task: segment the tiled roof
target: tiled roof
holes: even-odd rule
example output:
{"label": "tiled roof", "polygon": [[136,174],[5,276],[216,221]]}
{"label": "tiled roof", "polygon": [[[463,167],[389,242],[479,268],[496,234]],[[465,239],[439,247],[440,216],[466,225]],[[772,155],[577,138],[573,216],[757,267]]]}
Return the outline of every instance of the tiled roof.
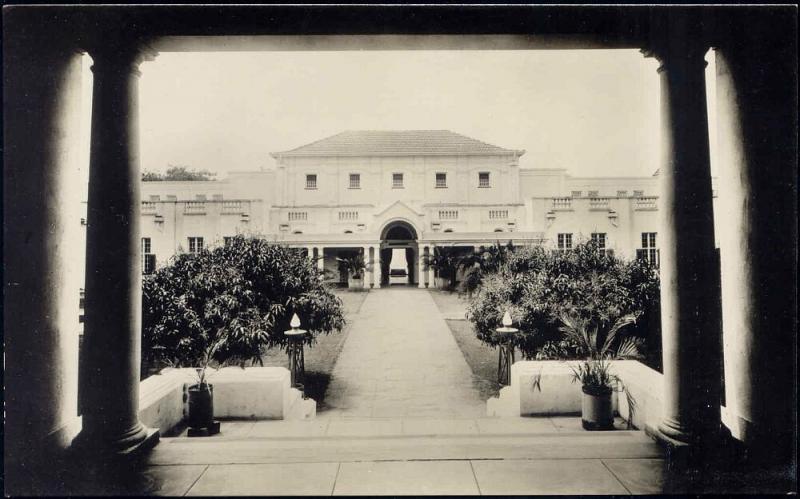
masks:
{"label": "tiled roof", "polygon": [[420,156],[431,155],[439,156],[448,155],[522,155],[526,151],[506,149],[479,141],[447,130],[404,130],[402,131],[346,131],[288,151],[271,153],[272,157],[331,156],[395,156],[416,155]]}

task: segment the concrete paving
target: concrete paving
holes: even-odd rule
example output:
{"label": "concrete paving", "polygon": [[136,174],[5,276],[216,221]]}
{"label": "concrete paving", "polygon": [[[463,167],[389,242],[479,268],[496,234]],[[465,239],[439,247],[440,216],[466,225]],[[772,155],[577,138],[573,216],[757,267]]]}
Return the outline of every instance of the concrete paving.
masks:
{"label": "concrete paving", "polygon": [[369,292],[357,315],[350,317],[351,327],[348,338],[336,364],[326,396],[327,410],[319,413],[317,418],[445,418],[450,419],[479,417],[485,415],[485,404],[476,388],[476,381],[441,314],[427,291],[409,287],[392,287]]}
{"label": "concrete paving", "polygon": [[151,486],[148,494],[211,495],[372,495],[441,494],[464,495],[491,494],[620,494],[657,492],[662,482],[663,464],[660,448],[641,432],[623,430],[604,432],[569,431],[564,428],[577,426],[578,418],[541,418],[429,420],[420,418],[359,420],[330,418],[323,421],[263,421],[253,422],[224,421],[221,435],[204,439],[164,438],[150,456],[146,472]]}
{"label": "concrete paving", "polygon": [[646,494],[662,492],[664,465],[660,448],[640,431],[627,431],[621,419],[616,422],[616,432],[586,432],[580,428],[580,417],[486,418],[485,404],[475,386],[473,375],[433,299],[428,291],[411,288],[393,288],[370,291],[358,312],[349,314],[350,333],[335,367],[326,397],[326,408],[311,421],[223,421],[220,435],[208,438],[166,438],[151,452],[145,470],[148,495],[417,495],[542,494]]}

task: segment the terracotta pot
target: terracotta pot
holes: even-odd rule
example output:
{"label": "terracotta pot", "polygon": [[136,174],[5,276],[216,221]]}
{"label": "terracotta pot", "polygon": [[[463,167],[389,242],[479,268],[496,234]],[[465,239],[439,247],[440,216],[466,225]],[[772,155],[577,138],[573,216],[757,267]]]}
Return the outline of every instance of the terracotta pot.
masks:
{"label": "terracotta pot", "polygon": [[213,385],[205,383],[193,385],[188,388],[188,424],[190,428],[210,428],[214,423],[213,392]]}
{"label": "terracotta pot", "polygon": [[613,429],[613,412],[611,400],[612,390],[610,387],[604,387],[600,389],[585,386],[581,388],[583,392],[582,399],[582,425],[585,430],[608,430]]}

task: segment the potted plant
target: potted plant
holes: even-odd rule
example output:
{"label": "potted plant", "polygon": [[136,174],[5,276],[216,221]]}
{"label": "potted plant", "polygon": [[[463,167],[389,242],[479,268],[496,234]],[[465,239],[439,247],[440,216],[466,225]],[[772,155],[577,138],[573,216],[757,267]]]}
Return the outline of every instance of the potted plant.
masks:
{"label": "potted plant", "polygon": [[429,267],[436,269],[435,286],[440,289],[454,289],[456,285],[456,278],[457,270],[460,264],[459,257],[451,250],[444,248],[435,248],[434,253],[425,258],[425,264]]}
{"label": "potted plant", "polygon": [[572,313],[561,314],[561,329],[567,340],[573,342],[587,357],[576,366],[572,366],[573,382],[578,381],[582,384],[582,426],[588,430],[606,430],[613,429],[613,413],[611,397],[613,391],[623,391],[624,387],[618,377],[610,371],[612,360],[619,359],[639,358],[643,340],[635,337],[618,338],[620,331],[628,325],[635,323],[638,313],[624,315],[616,320],[607,331],[602,331],[595,325],[590,325],[588,320]]}
{"label": "potted plant", "polygon": [[354,254],[341,258],[336,257],[340,267],[348,274],[348,288],[361,288],[363,283],[364,274],[368,270],[368,266],[365,261],[363,255],[359,254]]}
{"label": "potted plant", "polygon": [[189,263],[191,271],[185,274],[186,279],[182,295],[169,298],[160,322],[155,325],[157,340],[152,347],[160,358],[162,364],[172,367],[193,367],[196,374],[196,383],[188,387],[187,396],[189,436],[212,435],[219,432],[219,422],[214,421],[213,386],[209,381],[209,367],[220,368],[235,362],[258,362],[268,341],[265,322],[254,303],[252,294],[246,288],[246,282],[238,269],[220,262],[213,262],[203,255]]}
{"label": "potted plant", "polygon": [[303,316],[309,333],[303,340],[308,344],[313,343],[317,335],[340,330],[345,325],[341,302],[319,279],[320,273],[314,263],[301,254],[287,247],[271,244],[263,239],[237,236],[228,245],[204,250],[196,254],[180,254],[143,280],[142,299],[142,356],[152,365],[193,368],[197,376],[196,381],[189,390],[189,423],[203,434],[213,420],[213,369],[231,364],[261,363],[261,357],[267,348],[285,346],[287,340],[282,332],[290,327],[290,319],[294,313]]}

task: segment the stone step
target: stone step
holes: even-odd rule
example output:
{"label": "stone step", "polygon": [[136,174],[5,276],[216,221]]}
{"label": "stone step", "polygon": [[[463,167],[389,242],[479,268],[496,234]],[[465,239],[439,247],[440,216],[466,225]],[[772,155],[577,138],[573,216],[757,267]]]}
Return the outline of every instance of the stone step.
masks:
{"label": "stone step", "polygon": [[420,435],[370,436],[341,435],[307,436],[255,436],[246,434],[236,437],[212,437],[199,439],[164,438],[148,458],[151,465],[190,464],[221,464],[376,461],[383,460],[546,459],[662,458],[662,453],[656,443],[639,431],[588,432],[584,431],[565,431],[563,432],[424,436]]}
{"label": "stone step", "polygon": [[[287,414],[284,416],[284,420],[291,421],[300,421],[313,419],[316,415],[316,401],[309,398],[303,399],[298,392],[298,396],[294,398],[294,399]],[[294,391],[298,391],[293,389],[292,389]]]}

